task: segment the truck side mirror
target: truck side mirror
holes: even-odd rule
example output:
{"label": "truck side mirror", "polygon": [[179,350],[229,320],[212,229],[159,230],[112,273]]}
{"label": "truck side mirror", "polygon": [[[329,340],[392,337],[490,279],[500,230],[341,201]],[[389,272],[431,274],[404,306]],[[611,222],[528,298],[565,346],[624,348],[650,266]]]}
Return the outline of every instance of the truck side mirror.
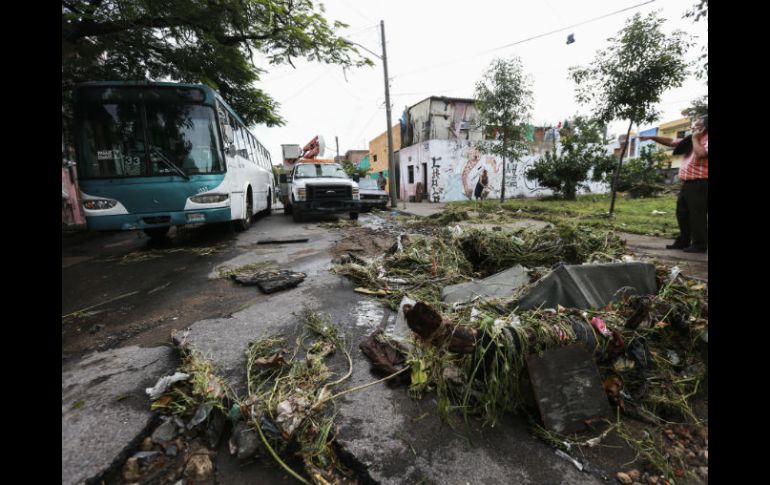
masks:
{"label": "truck side mirror", "polygon": [[279,176],[279,182],[282,183],[287,183],[287,178],[286,174],[282,173]]}
{"label": "truck side mirror", "polygon": [[227,151],[227,155],[231,157],[235,157],[237,153],[237,152],[236,148],[234,144],[232,144],[228,147]]}

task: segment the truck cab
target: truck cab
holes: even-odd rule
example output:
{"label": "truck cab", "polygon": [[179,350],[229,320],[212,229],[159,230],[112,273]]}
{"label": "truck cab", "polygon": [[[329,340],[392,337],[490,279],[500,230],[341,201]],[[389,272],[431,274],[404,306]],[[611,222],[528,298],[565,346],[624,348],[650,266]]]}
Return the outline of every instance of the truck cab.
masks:
{"label": "truck cab", "polygon": [[351,220],[356,220],[361,209],[359,190],[359,185],[348,177],[341,165],[332,160],[316,159],[300,159],[286,168],[281,176],[282,182],[281,190],[285,214],[292,214],[294,222],[301,222],[306,214],[316,215],[348,213]]}

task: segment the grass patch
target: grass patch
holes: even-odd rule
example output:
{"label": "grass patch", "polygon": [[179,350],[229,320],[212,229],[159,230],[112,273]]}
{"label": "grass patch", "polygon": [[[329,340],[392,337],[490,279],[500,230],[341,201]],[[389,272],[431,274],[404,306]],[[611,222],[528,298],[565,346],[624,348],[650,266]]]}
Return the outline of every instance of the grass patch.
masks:
{"label": "grass patch", "polygon": [[675,216],[676,206],[676,195],[666,195],[658,197],[632,199],[619,194],[616,200],[614,217],[607,218],[611,198],[610,194],[581,195],[574,201],[547,198],[541,199],[515,199],[507,200],[501,205],[499,201],[487,200],[480,203],[474,202],[456,202],[448,204],[447,209],[455,212],[463,209],[479,211],[478,219],[491,223],[503,223],[509,220],[520,218],[536,219],[554,223],[567,222],[576,222],[581,225],[599,228],[612,229],[625,232],[654,236],[672,238],[679,232]]}

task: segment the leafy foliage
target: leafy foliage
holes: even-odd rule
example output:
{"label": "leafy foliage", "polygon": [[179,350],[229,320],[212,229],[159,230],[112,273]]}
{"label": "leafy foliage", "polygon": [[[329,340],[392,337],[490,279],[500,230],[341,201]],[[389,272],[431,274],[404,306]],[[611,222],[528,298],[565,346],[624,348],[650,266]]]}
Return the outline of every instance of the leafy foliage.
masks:
{"label": "leafy foliage", "polygon": [[[694,18],[694,22],[698,22],[702,18],[708,23],[708,0],[699,0],[698,3],[685,13],[684,18]],[[707,44],[702,47],[702,53],[698,60],[703,64],[696,72],[697,77],[700,79],[705,79],[707,85],[708,83],[708,46]]]}
{"label": "leafy foliage", "polygon": [[366,177],[368,172],[366,168],[359,168],[348,159],[343,159],[340,163],[347,175],[352,178],[356,174],[362,177]]}
{"label": "leafy foliage", "polygon": [[695,99],[694,99],[689,107],[682,111],[682,115],[688,117],[692,119],[696,119],[708,114],[708,96],[707,94]]}
{"label": "leafy foliage", "polygon": [[595,181],[602,181],[607,174],[611,172],[614,165],[614,157],[606,154],[602,137],[603,125],[597,120],[577,116],[574,121],[571,129],[564,129],[560,130],[561,144],[561,149],[547,152],[528,169],[526,175],[529,180],[537,180],[541,186],[549,188],[566,199],[575,200],[578,188],[586,186],[585,181],[590,177]]}
{"label": "leafy foliage", "polygon": [[[528,149],[525,138],[527,128],[525,123],[529,117],[533,102],[533,97],[531,87],[532,81],[524,72],[521,60],[517,57],[494,60],[479,82],[477,82],[475,92],[475,105],[479,113],[479,124],[488,138],[500,138],[502,142],[481,141],[476,148],[483,152],[501,156],[506,160],[516,161],[526,154]],[[501,202],[505,196],[505,165],[504,163],[501,193]]]}
{"label": "leafy foliage", "polygon": [[685,39],[685,32],[677,31],[668,36],[660,29],[663,21],[654,11],[644,18],[639,13],[631,18],[617,37],[609,39],[609,48],[597,52],[596,57],[589,67],[572,67],[569,74],[576,83],[576,98],[582,104],[592,104],[594,114],[601,122],[608,123],[616,119],[629,120],[635,123],[652,123],[658,119],[659,113],[654,107],[660,100],[662,94],[669,89],[681,86],[687,75],[687,65],[683,57],[690,44]]}
{"label": "leafy foliage", "polygon": [[347,67],[372,64],[371,60],[361,57],[356,49],[335,32],[346,24],[327,21],[323,15],[323,6],[316,8],[311,0],[186,0],[164,1],[142,0],[62,0],[62,90],[65,114],[70,110],[72,88],[79,82],[99,80],[168,80],[206,84],[219,91],[248,124],[263,123],[272,126],[284,123],[278,112],[279,104],[256,85],[264,69],[255,66],[255,58],[272,66],[291,62],[295,58]]}
{"label": "leafy foliage", "polygon": [[670,157],[665,150],[657,149],[648,146],[643,148],[640,153],[640,157],[630,160],[622,166],[619,176],[617,190],[629,192],[632,197],[651,197],[663,190],[662,184],[665,177],[661,170],[666,167]]}

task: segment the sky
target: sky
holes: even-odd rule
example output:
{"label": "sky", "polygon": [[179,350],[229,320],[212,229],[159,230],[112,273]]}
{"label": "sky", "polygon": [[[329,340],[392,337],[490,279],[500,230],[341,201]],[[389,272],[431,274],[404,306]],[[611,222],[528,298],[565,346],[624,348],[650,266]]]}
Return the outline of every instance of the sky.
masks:
{"label": "sky", "polygon": [[[496,57],[520,56],[526,73],[531,76],[534,99],[531,122],[537,125],[550,125],[578,113],[588,115],[589,109],[576,103],[574,84],[568,77],[569,66],[588,66],[598,50],[608,47],[607,39],[616,35],[633,14],[659,11],[665,20],[664,31],[683,30],[690,34],[695,45],[688,53],[688,59],[696,59],[708,41],[707,22],[681,18],[698,0],[472,0],[325,0],[326,18],[349,24],[339,34],[381,55],[380,20],[384,20],[393,124],[397,124],[405,108],[431,96],[472,98],[475,84]],[[281,127],[251,126],[252,131],[270,152],[274,166],[282,163],[281,144],[304,145],[317,135],[323,136],[326,146],[325,159],[336,156],[335,135],[342,155],[350,149],[368,149],[368,142],[387,129],[385,106],[383,66],[381,60],[361,49],[374,62],[374,66],[344,70],[339,66],[294,60],[295,69],[288,65],[270,66],[256,61],[258,67],[268,70],[257,84],[279,103],[279,113],[287,123]],[[662,113],[659,123],[677,119],[694,98],[708,93],[707,84],[691,75],[682,86],[664,93],[658,108]],[[600,17],[639,4],[643,5],[560,32],[519,43],[523,40]],[[609,135],[625,133],[627,122],[613,122],[609,128]],[[575,42],[567,46],[567,36],[574,33]]]}

